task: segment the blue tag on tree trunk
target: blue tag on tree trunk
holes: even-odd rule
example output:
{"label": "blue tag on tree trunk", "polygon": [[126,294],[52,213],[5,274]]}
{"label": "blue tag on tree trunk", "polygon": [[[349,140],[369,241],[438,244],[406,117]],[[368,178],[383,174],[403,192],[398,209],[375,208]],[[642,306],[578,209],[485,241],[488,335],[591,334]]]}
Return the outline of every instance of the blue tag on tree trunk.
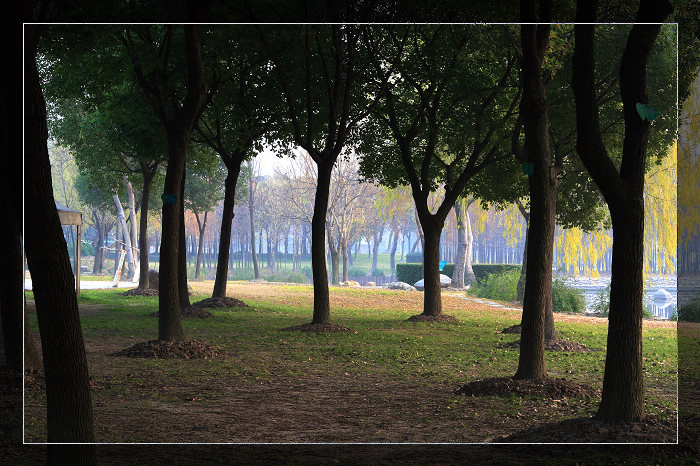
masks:
{"label": "blue tag on tree trunk", "polygon": [[439,266],[439,270],[442,271],[443,271],[444,268],[447,262],[445,261],[440,261]]}
{"label": "blue tag on tree trunk", "polygon": [[522,165],[522,171],[529,176],[535,175],[534,174],[534,163],[528,162],[523,162]]}
{"label": "blue tag on tree trunk", "polygon": [[161,197],[162,200],[164,205],[174,204],[176,200],[176,196],[171,194],[163,194]]}
{"label": "blue tag on tree trunk", "polygon": [[658,110],[652,106],[648,104],[636,103],[636,109],[642,120],[653,121],[658,115]]}

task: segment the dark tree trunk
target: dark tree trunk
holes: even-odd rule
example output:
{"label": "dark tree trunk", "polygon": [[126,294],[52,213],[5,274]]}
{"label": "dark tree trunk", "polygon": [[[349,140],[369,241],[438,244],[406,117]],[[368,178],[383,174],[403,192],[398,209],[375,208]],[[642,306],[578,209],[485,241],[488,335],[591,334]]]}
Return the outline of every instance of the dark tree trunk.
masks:
{"label": "dark tree trunk", "polygon": [[323,324],[330,323],[330,312],[328,278],[325,249],[325,228],[329,197],[329,193],[333,163],[318,163],[318,175],[311,229],[311,247],[314,299],[314,304],[312,324]]}
{"label": "dark tree trunk", "polygon": [[[549,25],[521,25],[523,95],[521,103],[520,114],[524,125],[527,162],[534,164],[534,174],[528,177],[531,203],[530,216],[530,233],[528,247],[527,277],[523,307],[520,353],[519,363],[515,378],[540,380],[546,377],[544,354],[544,330],[546,309],[552,298],[552,250],[554,235],[557,179],[551,165],[551,155],[549,145],[547,103],[541,68],[543,57],[549,42]],[[521,4],[521,19],[530,21],[535,14],[534,3],[524,0]],[[551,14],[551,1],[540,5],[540,21],[547,22]]]}
{"label": "dark tree trunk", "polygon": [[[47,442],[95,442],[88,369],[70,261],[53,197],[47,139],[46,109],[35,59],[39,36],[39,26],[25,25],[25,99],[24,112],[25,134],[24,144],[25,150],[25,242],[27,259],[32,276],[34,295],[42,343],[46,390],[47,416]],[[95,446],[83,446],[79,448],[67,448],[63,446],[51,446],[48,450],[48,463],[59,462],[59,455],[66,454],[70,456],[64,464],[95,464]]]}
{"label": "dark tree trunk", "polygon": [[184,207],[184,198],[186,178],[186,171],[183,166],[182,181],[180,187],[180,192],[179,197],[181,201],[179,208],[179,223],[178,227],[179,233],[179,239],[178,270],[177,281],[178,285],[179,303],[180,309],[184,309],[190,307],[190,302],[188,288],[186,242]]}
{"label": "dark tree trunk", "polygon": [[231,167],[228,167],[228,173],[225,181],[224,200],[220,236],[218,258],[216,271],[216,275],[212,297],[225,297],[228,274],[228,269],[229,245],[231,237],[232,224],[235,214],[234,210],[235,206],[235,194],[236,186],[240,171],[240,163],[232,163]]}
{"label": "dark tree trunk", "polygon": [[[14,207],[6,189],[0,189],[2,210],[5,214],[4,224],[0,231],[0,293],[0,311],[2,323],[2,331],[6,365],[11,369],[17,371],[22,371],[22,359],[23,349],[22,340],[24,331],[22,322],[24,299],[24,281],[23,260],[21,248],[21,234]],[[34,357],[38,356],[34,348]],[[33,338],[30,343],[33,347]]]}
{"label": "dark tree trunk", "polygon": [[[647,145],[650,128],[649,122],[641,119],[636,110],[637,103],[647,104],[648,100],[646,88],[647,60],[660,29],[660,24],[672,11],[672,5],[666,1],[641,0],[635,24],[630,31],[620,67],[620,85],[625,125],[622,161],[619,172],[608,156],[600,133],[597,102],[595,92],[594,25],[579,25],[575,26],[576,46],[573,62],[574,68],[572,83],[576,104],[577,132],[577,152],[591,176],[600,189],[609,207],[613,226],[613,244],[607,350],[601,403],[596,417],[606,421],[636,421],[644,416],[644,397],[642,355],[642,318],[644,206],[643,195]],[[577,3],[577,22],[595,23],[597,1]]]}
{"label": "dark tree trunk", "polygon": [[142,169],[143,181],[143,185],[140,212],[139,247],[140,245],[139,256],[139,263],[140,271],[138,289],[149,289],[149,281],[148,277],[149,265],[149,250],[147,230],[148,228],[148,217],[149,209],[148,205],[153,178],[155,174],[155,168],[151,169]]}
{"label": "dark tree trunk", "polygon": [[423,233],[424,245],[423,256],[424,300],[423,315],[436,316],[442,314],[441,290],[439,265],[440,259],[440,239],[443,225],[437,224],[431,219],[426,221],[421,220],[423,227]]}

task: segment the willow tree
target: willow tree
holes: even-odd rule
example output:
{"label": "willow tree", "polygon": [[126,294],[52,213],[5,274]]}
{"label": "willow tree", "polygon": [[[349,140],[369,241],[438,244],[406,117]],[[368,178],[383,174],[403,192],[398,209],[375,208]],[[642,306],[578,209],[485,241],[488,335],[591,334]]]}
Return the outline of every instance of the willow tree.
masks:
{"label": "willow tree", "polygon": [[[470,179],[484,167],[505,153],[503,141],[506,129],[512,121],[519,98],[515,58],[503,28],[487,26],[389,26],[366,31],[365,41],[370,48],[377,74],[392,82],[371,119],[362,129],[362,175],[388,186],[410,185],[424,241],[424,302],[422,316],[433,318],[442,314],[441,290],[439,277],[440,237],[447,216]],[[439,188],[445,191],[434,210],[430,208],[431,193],[436,193]]]}
{"label": "willow tree", "polygon": [[[634,421],[644,417],[644,398],[642,360],[642,300],[643,278],[644,212],[644,174],[647,161],[647,143],[651,129],[653,116],[646,112],[649,108],[649,97],[647,93],[647,68],[649,56],[661,28],[661,24],[672,11],[672,5],[666,1],[642,0],[620,62],[620,89],[625,126],[621,165],[618,169],[610,158],[600,133],[599,114],[595,88],[595,26],[590,24],[576,24],[576,42],[572,84],[576,98],[577,151],[588,171],[600,189],[610,210],[613,232],[613,249],[608,338],[602,398],[596,417],[610,421]],[[588,2],[578,1],[577,22],[595,23],[597,1]]]}

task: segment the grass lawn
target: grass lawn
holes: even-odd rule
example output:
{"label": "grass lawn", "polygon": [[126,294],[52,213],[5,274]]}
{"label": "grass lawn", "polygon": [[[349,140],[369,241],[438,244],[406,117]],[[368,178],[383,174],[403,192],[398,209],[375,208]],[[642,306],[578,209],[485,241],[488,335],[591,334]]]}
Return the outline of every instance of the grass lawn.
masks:
{"label": "grass lawn", "polygon": [[[551,423],[594,414],[599,401],[598,397],[494,396],[467,396],[453,393],[466,383],[486,378],[512,376],[517,368],[519,349],[502,346],[520,337],[499,331],[520,321],[520,312],[493,308],[444,294],[444,312],[458,318],[460,323],[409,323],[405,319],[422,311],[422,293],[331,287],[332,322],[354,329],[346,333],[291,332],[282,329],[311,321],[312,287],[238,283],[229,284],[228,295],[245,301],[250,308],[212,309],[213,319],[182,319],[186,336],[223,348],[227,356],[215,359],[152,359],[116,357],[112,353],[157,336],[157,297],[123,297],[120,290],[84,290],[79,301],[92,383],[97,441],[104,442],[500,442],[505,436]],[[554,315],[560,338],[587,345],[591,352],[546,352],[548,376],[601,389],[605,355],[607,320],[558,314]],[[676,323],[645,321],[643,345],[647,413],[676,427]],[[25,388],[25,441],[46,441],[45,399],[40,376],[30,379]],[[213,282],[196,282],[192,302],[209,296]],[[30,306],[30,320],[37,339],[36,315]]]}

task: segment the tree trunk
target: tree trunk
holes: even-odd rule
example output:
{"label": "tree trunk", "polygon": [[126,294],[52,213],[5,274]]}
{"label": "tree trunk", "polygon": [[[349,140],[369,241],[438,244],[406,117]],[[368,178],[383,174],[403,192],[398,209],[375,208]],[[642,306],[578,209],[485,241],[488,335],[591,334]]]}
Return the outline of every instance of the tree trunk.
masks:
{"label": "tree trunk", "polygon": [[311,249],[314,295],[314,303],[312,324],[323,324],[330,323],[330,311],[328,281],[328,276],[325,253],[325,243],[326,237],[325,228],[333,163],[320,163],[318,167],[318,176],[311,230]]}
{"label": "tree trunk", "polygon": [[331,280],[332,284],[337,286],[339,283],[339,254],[337,242],[332,236],[329,229],[327,230],[328,242],[328,247],[330,255],[331,261]]}
{"label": "tree trunk", "polygon": [[140,211],[140,218],[139,241],[140,248],[139,253],[140,260],[139,261],[140,271],[138,288],[144,290],[149,288],[148,272],[150,267],[149,262],[149,250],[147,230],[148,230],[148,222],[149,206],[148,206],[153,178],[155,175],[155,168],[151,170],[142,170],[143,180],[143,186]]}
{"label": "tree trunk", "polygon": [[383,235],[383,224],[376,233],[374,233],[372,253],[372,266],[371,273],[373,273],[377,268],[378,257],[378,253],[379,247],[381,243]]}
{"label": "tree trunk", "polygon": [[[524,126],[527,161],[534,165],[534,174],[528,177],[531,203],[530,216],[530,234],[528,244],[527,280],[525,286],[519,363],[515,378],[540,380],[546,377],[544,354],[544,330],[546,309],[552,298],[552,249],[554,237],[557,177],[551,166],[551,156],[549,144],[546,92],[541,77],[541,64],[549,39],[549,25],[521,25],[521,41],[523,45],[522,70],[523,94],[520,111]],[[521,12],[522,18],[535,12]],[[547,8],[540,5],[542,10]]]}
{"label": "tree trunk", "polygon": [[178,273],[177,279],[180,309],[184,309],[190,307],[190,303],[187,280],[187,250],[185,229],[184,202],[185,195],[186,171],[183,166],[182,182],[180,186],[180,192],[179,197],[181,201],[179,208],[179,223],[178,227],[179,233]]}
{"label": "tree trunk", "polygon": [[343,265],[343,281],[346,282],[349,280],[349,261],[348,246],[347,235],[343,235],[341,241],[341,249]]}
{"label": "tree trunk", "polygon": [[95,236],[93,242],[93,246],[95,251],[92,274],[95,275],[101,273],[104,253],[103,249],[104,243],[103,239],[104,235],[103,231],[105,227],[103,220],[99,217],[97,209],[93,208],[91,212],[92,217],[95,228]]}
{"label": "tree trunk", "polygon": [[442,229],[442,225],[437,224],[431,219],[426,221],[421,220],[424,241],[423,264],[424,294],[424,301],[423,314],[429,316],[436,316],[442,314],[441,290],[439,265],[440,259],[440,240]]}
{"label": "tree trunk", "polygon": [[392,244],[390,254],[390,269],[391,269],[390,273],[394,273],[395,271],[395,257],[398,245],[398,239],[400,235],[400,233],[397,229],[394,233],[393,243]]}
{"label": "tree trunk", "polygon": [[260,279],[260,274],[258,262],[256,254],[255,225],[254,220],[254,176],[251,169],[251,173],[249,179],[249,200],[248,204],[249,212],[250,223],[251,241],[251,249],[252,259],[254,271],[254,279]]}
{"label": "tree trunk", "polygon": [[128,231],[125,215],[119,198],[117,194],[113,194],[113,199],[117,208],[119,221],[121,225],[122,237],[126,250],[126,255],[129,267],[129,270],[127,279],[131,280],[135,272],[135,268],[132,245],[131,244],[131,237]]}
{"label": "tree trunk", "polygon": [[240,163],[233,163],[228,169],[228,173],[225,181],[224,196],[224,200],[220,233],[219,248],[215,282],[212,297],[225,297],[228,274],[228,259],[230,251],[228,246],[231,238],[232,224],[235,214],[235,192],[241,165]]}
{"label": "tree trunk", "polygon": [[522,216],[524,217],[526,223],[526,227],[525,242],[523,253],[522,264],[520,276],[517,285],[517,297],[518,301],[522,303],[524,299],[527,266],[527,262],[528,240],[530,228],[529,220],[530,216],[526,209],[520,201],[518,201],[517,204]]}
{"label": "tree trunk", "polygon": [[[25,92],[24,119],[25,137],[24,144],[25,188],[24,195],[25,243],[28,263],[31,272],[38,320],[41,335],[46,387],[47,419],[47,442],[95,442],[88,369],[70,261],[53,197],[47,139],[46,109],[35,59],[39,36],[39,26],[27,25],[25,29]],[[70,458],[61,458],[65,464],[95,464],[95,445],[87,445],[79,448],[67,448],[63,446],[50,446],[48,450],[48,463],[58,462],[60,454],[68,454]]]}
{"label": "tree trunk", "polygon": [[455,262],[451,285],[454,288],[464,288],[465,284],[465,272],[467,249],[467,238],[465,224],[465,216],[462,207],[462,200],[458,200],[454,206],[456,218],[458,247]]}
{"label": "tree trunk", "polygon": [[140,277],[140,270],[138,262],[138,258],[139,256],[137,252],[138,248],[138,234],[136,222],[136,211],[133,186],[129,180],[125,176],[124,179],[127,189],[127,194],[130,216],[129,214],[130,224],[130,238],[132,253],[132,257],[134,261],[134,273],[130,275],[133,282],[138,273]]}
{"label": "tree trunk", "polygon": [[468,208],[468,205],[465,211],[465,221],[467,236],[467,242],[465,262],[465,268],[464,275],[465,285],[468,285],[472,283],[476,280],[472,265],[473,248],[474,240]]}
{"label": "tree trunk", "polygon": [[199,234],[199,239],[198,243],[196,263],[195,270],[195,275],[194,279],[199,281],[200,277],[203,247],[204,239],[204,235],[206,227],[208,213],[206,211],[204,214],[203,221],[200,222],[199,214],[195,211],[195,215],[198,226]]}

